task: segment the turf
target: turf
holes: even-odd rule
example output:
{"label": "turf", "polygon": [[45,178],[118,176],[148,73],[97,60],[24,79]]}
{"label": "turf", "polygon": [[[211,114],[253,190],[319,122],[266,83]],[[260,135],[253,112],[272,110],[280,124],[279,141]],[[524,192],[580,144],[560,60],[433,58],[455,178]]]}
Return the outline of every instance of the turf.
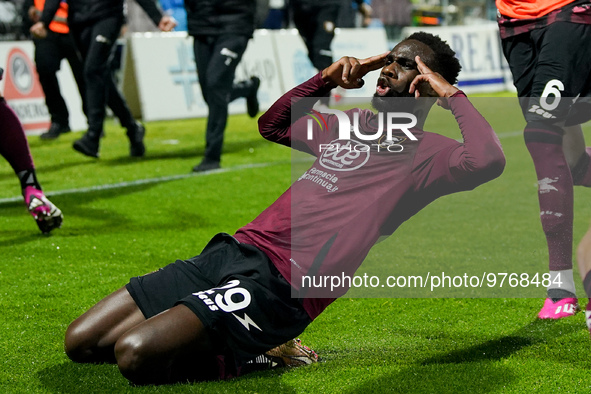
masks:
{"label": "turf", "polygon": [[[422,298],[350,298],[338,299],[300,337],[323,357],[323,363],[298,369],[261,372],[230,381],[153,387],[131,387],[114,365],[82,365],[69,362],[63,351],[63,335],[68,324],[100,299],[126,283],[130,277],[154,270],[169,262],[197,254],[215,232],[232,232],[252,219],[289,187],[291,175],[290,150],[263,140],[256,132],[256,122],[242,115],[230,117],[221,172],[197,175],[189,173],[203,152],[204,119],[147,123],[147,158],[130,160],[123,131],[110,121],[102,144],[100,161],[86,158],[70,149],[79,133],[66,134],[55,141],[43,142],[33,135],[29,139],[41,182],[53,201],[64,211],[64,226],[49,236],[41,235],[19,199],[18,181],[5,161],[0,161],[0,356],[0,393],[184,392],[333,393],[384,392],[406,393],[589,392],[589,337],[582,314],[559,321],[538,321],[535,316],[543,301],[544,289],[534,290],[532,298],[443,298],[433,295]],[[500,136],[508,163],[503,176],[473,191],[441,198],[402,226],[389,242],[376,248],[378,258],[385,248],[396,252],[387,255],[393,272],[414,266],[436,269],[451,267],[476,274],[497,267],[509,267],[512,273],[546,269],[547,252],[539,223],[534,169],[519,132],[523,124],[515,102],[495,98],[474,100]],[[575,194],[575,241],[586,231],[591,216],[590,191],[578,188]],[[459,139],[460,135],[444,111],[437,111],[426,127]]]}

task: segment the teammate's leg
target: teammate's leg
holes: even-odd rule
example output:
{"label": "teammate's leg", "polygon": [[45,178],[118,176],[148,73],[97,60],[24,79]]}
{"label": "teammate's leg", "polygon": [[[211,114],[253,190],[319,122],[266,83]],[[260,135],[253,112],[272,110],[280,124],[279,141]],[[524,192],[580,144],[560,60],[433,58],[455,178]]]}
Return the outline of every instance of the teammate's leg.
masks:
{"label": "teammate's leg", "polygon": [[[580,94],[585,88],[586,76],[590,70],[586,60],[581,63],[581,59],[588,59],[591,55],[591,51],[580,51],[579,41],[564,39],[571,36],[580,37],[584,40],[591,38],[591,30],[586,26],[557,22],[547,27],[541,37],[542,46],[538,58],[535,77],[532,86],[532,96],[526,117],[528,124],[525,131],[526,143],[535,165],[539,186],[540,217],[548,245],[549,257],[549,269],[553,279],[548,289],[547,308],[543,308],[538,317],[545,318],[558,318],[574,314],[577,307],[572,269],[573,195],[573,174],[578,171],[572,171],[576,156],[584,157],[584,142],[579,126],[564,128],[561,124],[565,122],[571,108],[572,99]],[[559,134],[569,133],[564,138]]]}
{"label": "teammate's leg", "polygon": [[39,228],[43,233],[47,233],[56,228],[60,228],[63,218],[62,212],[50,201],[44,195],[36,176],[36,172],[32,157],[23,127],[15,112],[8,105],[4,99],[0,94],[0,153],[9,163],[15,172],[20,181],[22,193],[28,210],[35,220]]}
{"label": "teammate's leg", "polygon": [[[545,305],[539,315],[540,318],[558,318],[574,314],[576,307],[575,289],[572,271],[573,189],[573,182],[569,166],[564,156],[562,144],[562,131],[559,127],[553,129],[544,124],[530,122],[524,132],[526,145],[533,160],[538,181],[538,197],[540,209],[540,217],[547,242],[549,257],[549,269],[552,279],[547,291],[548,295]],[[559,310],[557,303],[564,301],[570,305],[565,305]]]}

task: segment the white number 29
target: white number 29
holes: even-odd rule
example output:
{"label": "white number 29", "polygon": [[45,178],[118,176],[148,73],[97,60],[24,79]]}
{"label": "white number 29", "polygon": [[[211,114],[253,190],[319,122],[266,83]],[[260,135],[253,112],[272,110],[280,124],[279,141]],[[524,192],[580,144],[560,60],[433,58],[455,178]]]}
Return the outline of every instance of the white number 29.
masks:
{"label": "white number 29", "polygon": [[[228,285],[218,288],[219,289],[227,289],[222,297],[221,293],[215,296],[215,301],[218,307],[225,312],[229,313],[246,308],[250,304],[251,300],[251,296],[249,292],[245,289],[240,287],[234,287],[241,283],[237,280],[232,280],[228,282]],[[238,302],[234,302],[232,299],[233,294],[238,294],[242,296],[242,300]]]}

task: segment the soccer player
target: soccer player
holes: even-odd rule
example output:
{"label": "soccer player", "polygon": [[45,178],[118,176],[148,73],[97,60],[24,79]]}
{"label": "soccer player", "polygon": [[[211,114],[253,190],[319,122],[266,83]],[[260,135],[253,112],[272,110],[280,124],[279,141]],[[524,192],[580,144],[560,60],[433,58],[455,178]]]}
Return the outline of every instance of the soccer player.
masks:
{"label": "soccer player", "polygon": [[[150,274],[132,278],[128,284],[105,298],[73,322],[66,331],[65,348],[70,359],[80,362],[116,361],[122,374],[137,385],[224,377],[220,372],[234,376],[251,360],[298,335],[336,298],[335,294],[317,294],[301,286],[300,275],[353,275],[379,237],[391,235],[398,226],[438,197],[455,192],[472,189],[499,176],[504,169],[505,159],[499,142],[491,127],[460,90],[453,87],[461,66],[449,46],[437,37],[426,33],[416,33],[397,45],[391,52],[360,60],[353,57],[344,57],[285,94],[259,120],[259,129],[265,139],[313,154],[317,159],[303,176],[254,220],[231,235],[217,233],[198,256],[176,262]],[[360,88],[365,74],[381,68],[373,104],[380,111],[410,110],[420,124],[437,98],[455,116],[463,136],[463,143],[416,127],[408,130],[416,141],[399,129],[385,138],[376,135],[370,150],[346,149],[359,143],[357,139],[339,139],[335,127],[340,121],[357,120],[359,132],[366,138],[376,133],[380,117],[369,110],[355,109],[326,117],[328,129],[313,122],[306,116],[317,99],[338,86],[348,89]],[[328,144],[334,149],[318,150]],[[398,97],[405,103],[397,107]]]}
{"label": "soccer player", "polygon": [[[68,25],[76,46],[83,58],[85,87],[84,91],[88,122],[88,130],[82,138],[74,142],[73,148],[86,156],[98,158],[100,139],[103,132],[107,101],[110,107],[120,120],[122,126],[126,129],[130,144],[130,157],[142,157],[145,153],[144,137],[145,129],[142,124],[136,121],[130,111],[125,100],[115,84],[111,63],[115,46],[125,19],[123,0],[69,0],[68,5]],[[30,30],[35,37],[42,38],[47,37],[47,28],[52,21],[60,5],[61,0],[47,0],[39,21],[32,26]],[[164,15],[154,0],[137,0],[161,31],[170,31],[176,26],[176,22],[172,17]]]}
{"label": "soccer player", "polygon": [[[35,220],[40,230],[44,233],[48,233],[54,229],[61,227],[63,216],[61,210],[54,205],[44,194],[37,178],[34,163],[22,125],[14,111],[8,106],[5,100],[0,93],[0,153],[9,163],[15,172],[20,181],[23,197],[28,210]],[[0,67],[0,81],[4,70]]]}
{"label": "soccer player", "polygon": [[547,298],[537,317],[544,319],[557,319],[573,315],[579,310],[572,271],[573,237],[573,185],[591,186],[591,168],[590,151],[586,148],[580,124],[591,118],[591,109],[588,98],[591,94],[591,45],[591,3],[587,0],[531,1],[496,0],[499,16],[498,20],[504,55],[508,61],[526,122],[524,133],[525,143],[533,160],[538,180],[538,194],[542,227],[545,234],[548,248],[551,283],[547,290]]}

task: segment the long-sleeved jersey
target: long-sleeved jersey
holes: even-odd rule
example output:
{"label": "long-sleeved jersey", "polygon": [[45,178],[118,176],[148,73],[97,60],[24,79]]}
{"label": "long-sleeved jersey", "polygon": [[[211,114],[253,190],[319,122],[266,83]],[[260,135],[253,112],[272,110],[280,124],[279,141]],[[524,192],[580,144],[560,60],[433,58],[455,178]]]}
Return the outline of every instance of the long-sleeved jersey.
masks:
{"label": "long-sleeved jersey", "polygon": [[[337,115],[325,115],[326,124],[307,121],[310,117],[304,116],[292,123],[292,99],[304,97],[322,97],[327,90],[320,74],[283,95],[259,120],[260,131],[265,139],[315,154],[316,161],[292,186],[254,220],[236,232],[235,238],[242,242],[256,246],[266,253],[282,275],[289,281],[312,319],[316,317],[336,298],[347,291],[339,288],[340,293],[329,293],[302,287],[303,276],[353,275],[379,237],[391,235],[401,224],[438,197],[463,190],[469,190],[500,175],[504,169],[505,159],[499,142],[491,127],[461,92],[449,99],[451,110],[457,121],[463,136],[463,144],[441,135],[414,128],[409,130],[416,140],[400,130],[393,132],[392,139],[374,144],[354,139],[339,139]],[[353,109],[345,112],[352,122],[358,117],[359,130],[367,134],[374,134],[379,124],[378,115],[369,110]],[[387,150],[388,145],[396,145],[394,149]]]}

